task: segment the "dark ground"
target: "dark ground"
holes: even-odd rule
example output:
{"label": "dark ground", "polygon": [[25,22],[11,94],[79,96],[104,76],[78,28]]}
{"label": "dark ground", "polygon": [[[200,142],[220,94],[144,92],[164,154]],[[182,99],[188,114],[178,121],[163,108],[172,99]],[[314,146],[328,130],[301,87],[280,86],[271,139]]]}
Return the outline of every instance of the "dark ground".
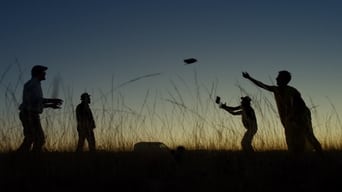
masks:
{"label": "dark ground", "polygon": [[137,191],[141,192],[148,191],[275,191],[342,191],[342,152],[337,151],[325,153],[323,157],[311,153],[299,158],[294,158],[284,151],[258,152],[252,155],[246,155],[241,152],[223,151],[185,151],[182,155],[174,157],[167,154],[148,154],[129,152],[111,152],[81,153],[47,152],[39,154],[27,154],[5,153],[0,154],[0,191],[52,191]]}

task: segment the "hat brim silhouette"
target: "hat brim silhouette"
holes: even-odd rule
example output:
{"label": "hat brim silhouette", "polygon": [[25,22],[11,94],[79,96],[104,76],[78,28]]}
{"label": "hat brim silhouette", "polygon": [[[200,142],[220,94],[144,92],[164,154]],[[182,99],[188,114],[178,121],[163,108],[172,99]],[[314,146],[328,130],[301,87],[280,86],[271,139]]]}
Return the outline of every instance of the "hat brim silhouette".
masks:
{"label": "hat brim silhouette", "polygon": [[84,100],[91,97],[90,96],[88,93],[83,93],[81,96],[81,100]]}

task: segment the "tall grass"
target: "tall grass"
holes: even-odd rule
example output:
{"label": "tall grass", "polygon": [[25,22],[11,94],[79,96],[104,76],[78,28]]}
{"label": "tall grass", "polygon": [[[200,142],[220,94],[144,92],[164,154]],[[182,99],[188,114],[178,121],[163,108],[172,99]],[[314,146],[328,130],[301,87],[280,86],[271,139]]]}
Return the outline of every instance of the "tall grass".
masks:
{"label": "tall grass", "polygon": [[[93,94],[98,98],[95,105],[91,105],[97,126],[95,130],[97,145],[99,150],[118,151],[131,150],[134,143],[141,141],[160,141],[173,148],[181,144],[189,149],[232,150],[241,150],[240,142],[245,131],[240,117],[235,117],[218,108],[214,100],[217,94],[218,81],[213,81],[208,85],[201,82],[195,70],[193,81],[185,81],[181,75],[169,82],[171,88],[165,92],[154,90],[146,89],[145,95],[141,100],[141,105],[132,107],[121,92],[112,85],[108,92],[99,90]],[[62,85],[62,97],[65,101],[61,110],[54,110],[46,109],[41,116],[43,128],[47,136],[46,149],[50,151],[72,151],[76,148],[77,139],[76,122],[74,112],[77,103],[72,103],[75,94],[72,88]],[[280,123],[274,101],[261,91],[257,92],[249,92],[239,84],[235,86],[241,95],[249,95],[252,99],[252,105],[256,112],[259,129],[252,143],[257,151],[286,149],[283,129]],[[17,83],[5,85],[3,80],[6,76],[7,70],[1,76],[0,86],[4,97],[4,105],[1,109],[0,128],[0,151],[14,151],[20,144],[23,136],[17,109],[20,100],[23,82],[20,72]],[[331,113],[323,116],[312,106],[314,131],[325,149],[341,149],[342,145],[340,141],[342,126],[337,110],[331,102]],[[127,81],[125,85],[141,79],[136,77],[133,81]]]}

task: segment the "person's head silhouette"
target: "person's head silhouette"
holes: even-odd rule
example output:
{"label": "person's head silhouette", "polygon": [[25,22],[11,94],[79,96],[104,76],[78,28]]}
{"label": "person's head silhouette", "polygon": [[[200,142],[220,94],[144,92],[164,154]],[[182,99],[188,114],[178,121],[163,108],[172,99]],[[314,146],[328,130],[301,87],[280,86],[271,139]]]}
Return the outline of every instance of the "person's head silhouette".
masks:
{"label": "person's head silhouette", "polygon": [[80,98],[82,102],[90,103],[91,102],[90,97],[90,95],[86,92],[84,93],[82,93]]}
{"label": "person's head silhouette", "polygon": [[283,70],[285,71],[279,71],[278,75],[276,79],[278,87],[279,86],[286,86],[291,80],[291,76],[290,72]]}
{"label": "person's head silhouette", "polygon": [[36,65],[32,67],[31,72],[31,76],[39,79],[40,80],[44,80],[46,79],[45,74],[46,76],[46,71],[48,68],[48,67],[40,65]]}
{"label": "person's head silhouette", "polygon": [[246,97],[241,97],[241,104],[244,106],[250,105],[251,99],[249,96],[244,96]]}

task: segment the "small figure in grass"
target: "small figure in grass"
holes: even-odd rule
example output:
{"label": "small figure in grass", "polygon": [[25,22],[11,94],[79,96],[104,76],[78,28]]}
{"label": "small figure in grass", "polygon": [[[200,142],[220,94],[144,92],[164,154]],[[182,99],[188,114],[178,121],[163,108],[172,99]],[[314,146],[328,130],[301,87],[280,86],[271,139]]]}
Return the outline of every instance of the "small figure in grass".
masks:
{"label": "small figure in grass", "polygon": [[77,105],[76,110],[77,128],[79,139],[78,137],[78,142],[76,151],[79,152],[83,151],[83,150],[85,139],[87,139],[89,150],[90,151],[95,151],[96,149],[95,142],[95,138],[93,129],[95,129],[95,123],[92,112],[89,106],[91,102],[90,95],[87,93],[83,93],[81,96],[81,103]]}
{"label": "small figure in grass", "polygon": [[251,103],[251,98],[247,96],[243,97],[241,97],[241,104],[238,106],[234,107],[228,106],[224,103],[221,103],[220,98],[221,97],[216,97],[216,103],[220,105],[219,106],[220,108],[225,110],[231,114],[234,115],[241,115],[243,124],[246,129],[246,131],[241,141],[241,145],[243,150],[246,152],[254,152],[254,147],[253,149],[252,142],[253,138],[256,133],[258,128],[257,123],[256,116],[254,110],[251,106],[250,101]]}

